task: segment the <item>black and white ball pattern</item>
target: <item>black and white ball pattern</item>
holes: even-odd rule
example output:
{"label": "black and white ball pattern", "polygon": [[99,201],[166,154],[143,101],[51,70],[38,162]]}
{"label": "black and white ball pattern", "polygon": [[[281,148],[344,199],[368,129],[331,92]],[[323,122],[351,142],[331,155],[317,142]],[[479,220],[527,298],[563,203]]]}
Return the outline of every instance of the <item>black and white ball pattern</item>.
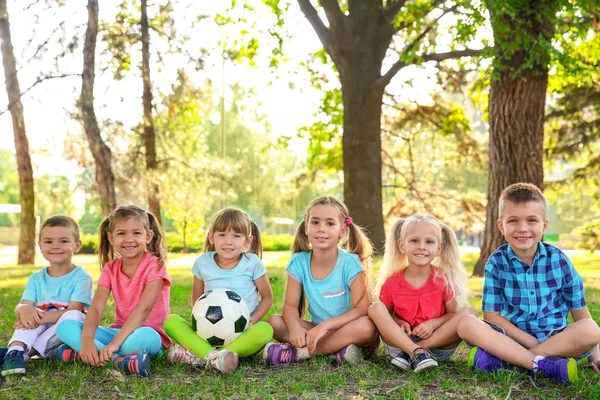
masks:
{"label": "black and white ball pattern", "polygon": [[249,313],[247,305],[241,296],[234,291],[229,289],[214,289],[206,292],[200,296],[194,305],[192,311],[192,327],[197,334],[213,346],[218,347],[224,346],[234,341],[247,329],[249,320]]}

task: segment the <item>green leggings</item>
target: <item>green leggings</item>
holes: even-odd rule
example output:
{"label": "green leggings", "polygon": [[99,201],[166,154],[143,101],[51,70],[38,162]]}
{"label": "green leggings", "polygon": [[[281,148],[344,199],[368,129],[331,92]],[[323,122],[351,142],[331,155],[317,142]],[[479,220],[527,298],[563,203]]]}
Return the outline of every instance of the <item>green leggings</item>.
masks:
{"label": "green leggings", "polygon": [[[193,330],[188,322],[178,315],[172,314],[165,319],[164,327],[168,336],[199,358],[204,359],[215,348],[202,338]],[[236,340],[221,348],[234,352],[240,357],[245,357],[258,353],[273,337],[273,328],[267,323],[262,321],[255,324],[242,334]]]}

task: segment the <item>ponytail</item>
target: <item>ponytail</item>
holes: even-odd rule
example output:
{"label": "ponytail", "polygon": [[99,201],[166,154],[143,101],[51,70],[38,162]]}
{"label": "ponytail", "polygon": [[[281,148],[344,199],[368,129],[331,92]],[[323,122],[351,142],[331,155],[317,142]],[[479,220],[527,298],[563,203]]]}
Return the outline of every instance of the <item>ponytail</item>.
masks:
{"label": "ponytail", "polygon": [[98,256],[99,260],[100,268],[103,268],[106,263],[115,259],[115,254],[112,246],[108,238],[111,214],[102,221],[99,227],[99,235]]}
{"label": "ponytail", "polygon": [[468,300],[467,274],[465,270],[461,259],[457,240],[454,231],[446,224],[440,223],[442,235],[442,248],[439,257],[439,266],[444,276],[449,291],[459,307],[466,305]]}
{"label": "ponytail", "polygon": [[249,252],[256,254],[258,258],[262,259],[263,248],[262,243],[260,230],[258,226],[255,221],[254,221],[248,217],[250,226],[250,231],[253,239],[250,245]]}
{"label": "ponytail", "polygon": [[152,213],[148,212],[147,213],[149,223],[149,227],[153,234],[152,240],[150,242],[147,247],[148,247],[149,252],[155,256],[159,259],[159,269],[166,265],[166,259],[168,250],[166,241],[165,234],[160,224],[155,216]]}

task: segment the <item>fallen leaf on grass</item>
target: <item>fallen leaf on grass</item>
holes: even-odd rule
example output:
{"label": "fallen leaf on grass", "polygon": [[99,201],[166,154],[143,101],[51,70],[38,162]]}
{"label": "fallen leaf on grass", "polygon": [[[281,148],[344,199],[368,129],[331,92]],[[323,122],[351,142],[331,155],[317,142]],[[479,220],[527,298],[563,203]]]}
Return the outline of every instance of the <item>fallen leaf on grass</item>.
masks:
{"label": "fallen leaf on grass", "polygon": [[117,370],[112,369],[108,369],[109,374],[118,381],[121,382],[125,382],[126,380],[125,376],[119,371]]}

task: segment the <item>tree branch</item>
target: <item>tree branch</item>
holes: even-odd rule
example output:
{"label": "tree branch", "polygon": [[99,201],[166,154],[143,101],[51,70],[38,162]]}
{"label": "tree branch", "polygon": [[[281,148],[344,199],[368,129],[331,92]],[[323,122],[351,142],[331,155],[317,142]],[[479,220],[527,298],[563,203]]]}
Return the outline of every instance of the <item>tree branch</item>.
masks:
{"label": "tree branch", "polygon": [[40,77],[30,86],[26,90],[19,94],[18,98],[12,102],[8,104],[7,108],[0,112],[0,116],[10,110],[16,103],[19,100],[29,91],[39,84],[47,80],[56,79],[75,76],[81,77],[81,74],[65,74],[61,75],[49,75]]}
{"label": "tree branch", "polygon": [[449,59],[454,59],[464,57],[472,57],[481,55],[487,48],[482,49],[473,49],[457,50],[443,53],[431,54],[427,54],[421,57],[425,61],[434,61],[438,62],[443,61]]}
{"label": "tree branch", "polygon": [[297,0],[301,10],[317,34],[327,53],[331,55],[332,46],[331,45],[331,39],[329,29],[325,25],[319,16],[316,10],[309,0]]}

